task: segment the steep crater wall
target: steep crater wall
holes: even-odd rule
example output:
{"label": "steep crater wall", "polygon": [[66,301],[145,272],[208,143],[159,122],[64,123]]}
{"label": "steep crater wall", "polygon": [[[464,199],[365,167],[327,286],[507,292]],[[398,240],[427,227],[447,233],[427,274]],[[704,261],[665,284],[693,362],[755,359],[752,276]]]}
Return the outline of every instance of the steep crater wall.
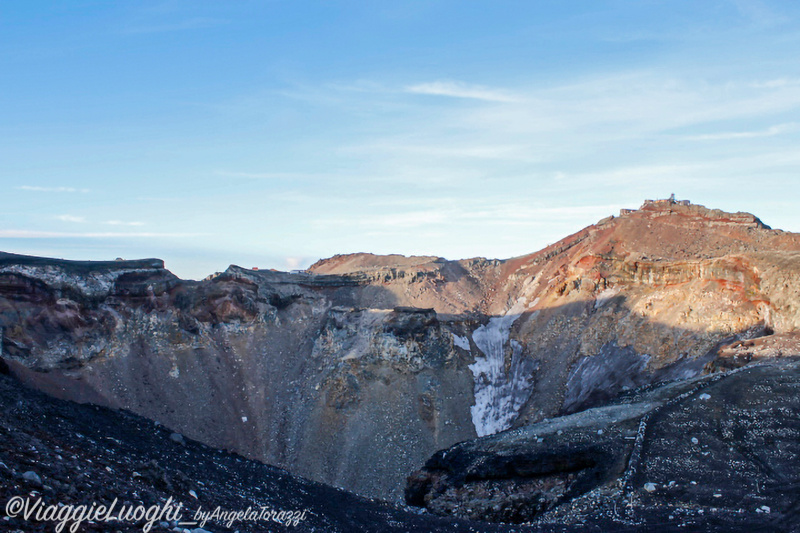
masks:
{"label": "steep crater wall", "polygon": [[297,474],[373,497],[399,499],[405,476],[437,450],[465,440],[603,404],[628,389],[663,380],[691,378],[705,371],[723,344],[796,329],[800,321],[800,237],[773,230],[746,216],[728,216],[668,202],[600,222],[535,254],[506,260],[419,258],[357,254],[320,261],[309,272],[256,271],[235,267],[201,282],[178,280],[157,260],[81,263],[0,254],[0,323],[3,355],[13,372],[32,385],[57,396],[129,409],[206,443],[284,467]]}

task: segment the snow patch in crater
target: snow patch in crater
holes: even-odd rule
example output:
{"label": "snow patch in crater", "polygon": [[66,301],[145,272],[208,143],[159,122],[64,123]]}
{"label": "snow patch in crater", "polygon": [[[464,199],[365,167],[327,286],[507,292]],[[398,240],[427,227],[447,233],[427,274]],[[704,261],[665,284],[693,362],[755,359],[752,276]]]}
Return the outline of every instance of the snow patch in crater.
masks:
{"label": "snow patch in crater", "polygon": [[[528,381],[534,369],[534,363],[523,356],[523,347],[517,341],[510,339],[510,330],[525,308],[523,301],[519,301],[503,316],[490,318],[488,323],[476,329],[472,335],[473,340],[482,354],[475,357],[475,363],[468,365],[474,376],[474,390],[475,404],[471,408],[472,419],[478,436],[490,435],[509,428],[532,392]],[[506,364],[507,353],[511,356]]]}
{"label": "snow patch in crater", "polygon": [[598,309],[604,306],[609,303],[612,299],[620,293],[620,288],[615,287],[613,288],[608,288],[604,290],[597,294],[596,299],[594,303],[594,310]]}
{"label": "snow patch in crater", "polygon": [[453,341],[455,345],[461,348],[466,351],[471,351],[471,349],[468,338],[464,336],[460,336],[453,333]]}

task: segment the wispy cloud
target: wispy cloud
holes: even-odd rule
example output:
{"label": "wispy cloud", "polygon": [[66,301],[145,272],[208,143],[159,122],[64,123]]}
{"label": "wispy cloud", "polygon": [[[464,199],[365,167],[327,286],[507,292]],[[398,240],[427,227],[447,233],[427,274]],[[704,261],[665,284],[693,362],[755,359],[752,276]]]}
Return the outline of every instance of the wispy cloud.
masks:
{"label": "wispy cloud", "polygon": [[446,212],[438,209],[433,211],[423,211],[395,214],[382,215],[368,218],[363,221],[363,225],[370,226],[383,226],[408,228],[432,225],[444,222],[447,218]]}
{"label": "wispy cloud", "polygon": [[413,228],[442,223],[448,219],[448,209],[442,209],[422,211],[411,211],[377,215],[365,216],[360,217],[355,221],[349,217],[335,218],[326,218],[315,221],[315,225],[319,227],[341,226],[346,227],[352,227],[355,225],[367,228]]}
{"label": "wispy cloud", "polygon": [[[108,221],[101,222],[106,225],[116,226],[137,227],[144,226],[145,222],[138,221],[106,220]],[[82,216],[78,216],[67,214],[62,215],[56,215],[54,218],[63,222],[78,223],[86,223],[87,219]]]}
{"label": "wispy cloud", "polygon": [[16,189],[21,190],[37,192],[48,192],[81,193],[85,193],[89,192],[89,189],[82,188],[66,187],[55,187],[33,186],[24,185],[16,187]]}
{"label": "wispy cloud", "polygon": [[64,215],[59,215],[55,216],[56,219],[64,222],[81,223],[86,222],[85,217],[66,214]]}
{"label": "wispy cloud", "polygon": [[800,153],[793,149],[782,151],[769,151],[755,154],[747,153],[740,155],[709,159],[700,154],[692,155],[690,160],[681,163],[663,164],[658,163],[628,166],[623,165],[596,171],[559,173],[558,179],[571,183],[597,183],[607,187],[612,185],[615,190],[643,190],[649,195],[657,194],[659,190],[670,192],[686,189],[698,189],[698,184],[715,191],[724,186],[733,187],[734,180],[741,180],[742,184],[749,183],[754,175],[771,172],[775,169],[794,167],[800,164]]}
{"label": "wispy cloud", "polygon": [[295,270],[304,266],[309,266],[312,262],[309,258],[305,257],[292,256],[288,256],[284,258],[284,266],[286,270]]}
{"label": "wispy cloud", "polygon": [[409,86],[405,88],[405,92],[416,94],[443,96],[457,98],[483,100],[483,101],[511,103],[520,101],[520,98],[506,91],[500,89],[490,88],[478,85],[473,85],[455,81],[436,81]]}
{"label": "wispy cloud", "polygon": [[779,88],[800,86],[800,79],[786,78],[776,78],[770,80],[758,81],[751,83],[750,86],[754,88],[761,88],[774,89]]}
{"label": "wispy cloud", "polygon": [[721,140],[746,139],[764,137],[770,137],[798,130],[798,124],[794,123],[788,123],[773,126],[763,130],[736,132],[725,132],[713,134],[707,134],[686,137],[692,140],[708,141]]}
{"label": "wispy cloud", "polygon": [[112,220],[108,220],[103,223],[107,225],[118,226],[136,226],[136,227],[145,225],[145,223],[140,221],[128,221]]}
{"label": "wispy cloud", "polygon": [[709,172],[722,165],[720,161],[711,162],[703,161],[674,164],[653,164],[629,166],[619,166],[607,169],[595,171],[568,173],[558,173],[556,179],[570,183],[595,183],[622,188],[630,188],[637,185],[647,188],[653,188],[652,183],[667,183],[678,186],[686,181],[693,181],[702,176],[707,182],[709,178]]}
{"label": "wispy cloud", "polygon": [[508,145],[472,144],[467,144],[460,146],[450,146],[439,143],[433,144],[407,144],[401,141],[395,142],[385,142],[369,143],[343,148],[342,153],[353,152],[359,153],[370,152],[382,152],[399,153],[409,155],[425,156],[447,158],[501,159],[510,159],[531,161],[530,151],[527,147],[513,144]]}
{"label": "wispy cloud", "polygon": [[490,225],[507,227],[540,225],[558,221],[568,221],[580,217],[594,217],[598,220],[618,210],[625,205],[617,204],[559,207],[549,207],[511,200],[507,198],[491,198],[483,200],[467,199],[456,200],[429,210],[416,210],[360,217],[356,222],[348,218],[331,218],[314,221],[317,227],[344,226],[350,227],[357,226],[384,231],[389,230],[406,230],[412,228],[446,227],[456,225],[460,226],[474,224],[482,226]]}
{"label": "wispy cloud", "polygon": [[[453,123],[443,125],[451,130],[454,124],[479,136],[499,144],[511,140],[544,148],[540,153],[555,156],[561,154],[574,158],[579,150],[600,142],[606,146],[631,140],[643,141],[674,129],[694,127],[724,121],[742,121],[790,112],[800,108],[800,93],[792,85],[779,83],[768,90],[743,83],[711,83],[703,79],[682,78],[655,71],[642,71],[588,79],[576,84],[528,90],[524,101],[506,106],[484,107],[463,111],[446,118]],[[434,123],[428,126],[428,132],[445,129]]]}
{"label": "wispy cloud", "polygon": [[215,174],[224,177],[250,179],[283,180],[312,179],[322,176],[317,174],[288,172],[246,172],[224,171],[216,171]]}
{"label": "wispy cloud", "polygon": [[128,233],[120,232],[55,232],[28,230],[0,230],[0,238],[13,239],[38,239],[61,238],[173,238],[194,237],[208,235],[207,233],[171,233],[137,232]]}

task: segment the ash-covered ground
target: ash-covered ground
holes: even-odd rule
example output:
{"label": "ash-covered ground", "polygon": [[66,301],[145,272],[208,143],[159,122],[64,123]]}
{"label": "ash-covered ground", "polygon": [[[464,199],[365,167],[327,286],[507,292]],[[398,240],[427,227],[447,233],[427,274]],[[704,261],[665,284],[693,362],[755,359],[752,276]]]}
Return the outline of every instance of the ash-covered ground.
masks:
{"label": "ash-covered ground", "polygon": [[[203,445],[175,434],[169,429],[131,413],[54,399],[24,386],[9,375],[0,375],[0,527],[0,531],[54,531],[56,523],[9,517],[6,512],[8,501],[15,497],[28,498],[32,504],[41,497],[44,504],[109,505],[117,498],[117,509],[133,505],[162,505],[170,498],[183,505],[182,520],[190,522],[199,506],[210,513],[218,507],[231,512],[261,507],[298,513],[303,518],[294,525],[282,525],[274,520],[240,521],[230,525],[208,522],[203,529],[210,532],[393,532],[461,532],[542,530],[517,527],[497,526],[417,514],[290,475],[286,471]],[[83,523],[77,531],[142,531],[146,521],[133,522]],[[200,525],[177,526],[176,521],[157,521],[151,530],[155,532],[193,530]]]}

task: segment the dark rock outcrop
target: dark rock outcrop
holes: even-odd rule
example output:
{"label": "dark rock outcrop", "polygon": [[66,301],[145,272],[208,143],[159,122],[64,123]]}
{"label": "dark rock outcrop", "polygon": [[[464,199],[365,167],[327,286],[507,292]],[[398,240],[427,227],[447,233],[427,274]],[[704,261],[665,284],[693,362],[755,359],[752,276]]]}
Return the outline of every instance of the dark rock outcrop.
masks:
{"label": "dark rock outcrop", "polygon": [[607,531],[630,527],[667,529],[796,531],[800,524],[800,358],[792,357],[634,392],[611,404],[456,445],[433,456],[423,468],[408,478],[406,497],[408,504],[422,506],[437,514],[483,520],[546,525],[587,523]]}

